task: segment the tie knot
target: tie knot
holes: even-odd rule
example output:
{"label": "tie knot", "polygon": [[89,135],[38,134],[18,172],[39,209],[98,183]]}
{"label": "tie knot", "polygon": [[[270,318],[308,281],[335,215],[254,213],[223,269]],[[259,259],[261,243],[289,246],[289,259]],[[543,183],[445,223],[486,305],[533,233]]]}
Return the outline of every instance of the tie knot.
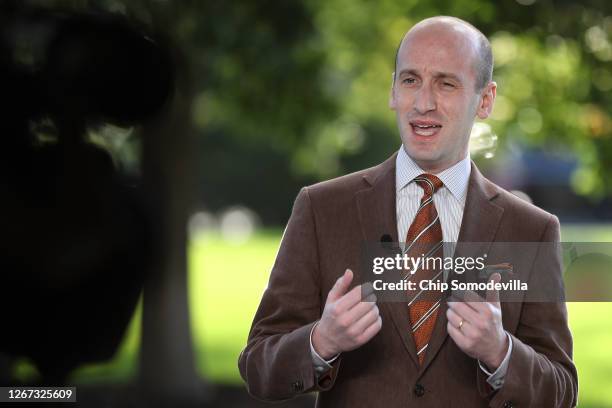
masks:
{"label": "tie knot", "polygon": [[414,181],[424,190],[426,195],[433,195],[438,189],[445,184],[436,176],[428,173],[423,173],[415,178]]}

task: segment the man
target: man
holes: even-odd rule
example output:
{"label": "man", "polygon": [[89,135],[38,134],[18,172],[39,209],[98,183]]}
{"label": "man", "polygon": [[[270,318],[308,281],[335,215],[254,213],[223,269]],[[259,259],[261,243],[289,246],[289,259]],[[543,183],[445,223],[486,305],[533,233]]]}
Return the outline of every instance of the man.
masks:
{"label": "man", "polygon": [[[355,285],[354,272],[358,271],[364,242],[393,241],[417,242],[425,237],[427,242],[554,242],[559,240],[558,218],[524,202],[484,178],[467,155],[469,136],[475,118],[486,119],[492,111],[497,85],[491,81],[492,59],[490,44],[481,32],[462,20],[450,17],[435,17],[419,22],[405,35],[398,49],[389,106],[395,111],[402,144],[397,154],[378,166],[302,189],[298,196],[246,346],[239,359],[239,368],[251,394],[261,399],[276,400],[290,398],[304,392],[319,391],[317,407],[456,407],[568,407],[576,405],[577,375],[572,360],[572,341],[563,302],[537,303],[519,302],[499,304],[499,293],[489,291],[484,302],[439,300],[421,305],[401,303],[377,303],[372,295],[362,301],[362,285]],[[546,261],[536,256],[528,262],[534,267],[521,275],[525,280],[546,279],[552,291],[562,292],[560,268],[541,268]],[[499,273],[490,279],[499,283]]]}

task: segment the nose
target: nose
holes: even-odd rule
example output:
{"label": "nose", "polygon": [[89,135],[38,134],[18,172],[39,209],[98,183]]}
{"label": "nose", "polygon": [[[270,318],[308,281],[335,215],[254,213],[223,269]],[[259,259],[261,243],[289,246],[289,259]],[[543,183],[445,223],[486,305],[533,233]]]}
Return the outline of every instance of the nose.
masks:
{"label": "nose", "polygon": [[420,114],[424,114],[428,112],[436,109],[436,99],[435,95],[430,86],[424,85],[417,90],[415,95],[414,104],[414,109]]}

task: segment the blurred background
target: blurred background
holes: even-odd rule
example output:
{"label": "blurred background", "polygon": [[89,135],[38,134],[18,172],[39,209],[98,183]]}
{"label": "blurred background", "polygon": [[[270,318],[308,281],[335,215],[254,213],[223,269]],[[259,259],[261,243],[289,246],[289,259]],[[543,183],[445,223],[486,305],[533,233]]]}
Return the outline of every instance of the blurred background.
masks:
{"label": "blurred background", "polygon": [[[563,1],[541,0],[434,0],[349,0],[234,0],[230,2],[149,0],[45,1],[4,1],[0,7],[3,90],[3,224],[9,227],[2,241],[4,302],[1,309],[11,333],[1,344],[0,373],[4,384],[76,384],[80,406],[98,407],[162,404],[237,407],[266,406],[248,397],[236,366],[299,187],[380,163],[401,146],[393,114],[387,104],[396,47],[405,32],[420,19],[441,14],[461,17],[478,27],[492,41],[498,94],[492,118],[474,125],[470,147],[472,157],[489,179],[561,217],[563,241],[612,242],[612,55],[612,7],[607,0]],[[612,407],[612,303],[568,303],[579,382],[579,407]],[[313,406],[311,396],[276,406]]]}

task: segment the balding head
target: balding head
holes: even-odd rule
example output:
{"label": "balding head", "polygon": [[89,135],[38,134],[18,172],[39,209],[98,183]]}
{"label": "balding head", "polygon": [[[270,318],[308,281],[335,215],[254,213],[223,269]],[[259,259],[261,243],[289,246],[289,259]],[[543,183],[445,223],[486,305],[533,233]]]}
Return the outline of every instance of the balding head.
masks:
{"label": "balding head", "polygon": [[397,49],[395,59],[395,71],[397,72],[398,55],[404,46],[411,41],[421,38],[425,35],[429,35],[433,34],[442,39],[442,36],[451,37],[473,57],[473,64],[475,76],[475,87],[476,91],[480,91],[492,80],[493,62],[492,52],[490,43],[484,34],[472,25],[464,20],[455,17],[445,16],[436,16],[421,21],[411,28],[404,36]]}
{"label": "balding head", "polygon": [[469,138],[475,119],[485,120],[492,111],[496,93],[496,84],[491,79],[491,64],[490,48],[486,39],[477,29],[462,20],[449,17],[436,17],[419,22],[404,37],[399,47],[396,62],[396,73],[389,97],[389,107],[395,111],[398,127],[405,151],[422,169],[435,174],[457,163],[468,155]]}

